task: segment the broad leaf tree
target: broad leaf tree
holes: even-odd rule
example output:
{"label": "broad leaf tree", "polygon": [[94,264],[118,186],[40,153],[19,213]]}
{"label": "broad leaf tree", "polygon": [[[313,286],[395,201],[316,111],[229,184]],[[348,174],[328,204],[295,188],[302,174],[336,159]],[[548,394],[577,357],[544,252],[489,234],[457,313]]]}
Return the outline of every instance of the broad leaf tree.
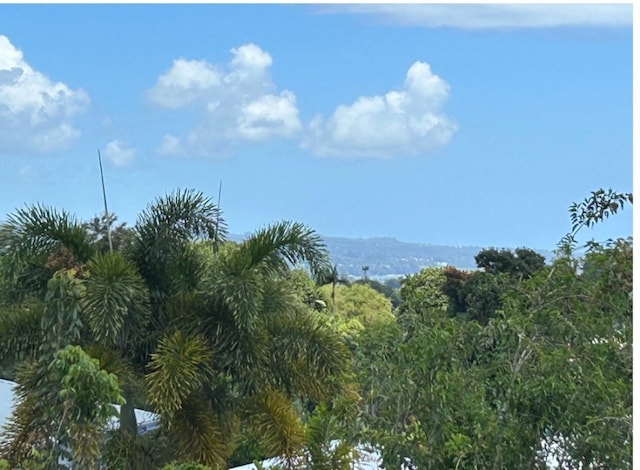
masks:
{"label": "broad leaf tree", "polygon": [[[440,289],[444,282],[438,271],[425,272],[404,281],[398,327],[365,331],[360,337],[357,366],[366,413],[364,435],[381,449],[386,467],[395,468],[403,463],[410,468],[545,468],[551,464],[564,468],[631,468],[632,414],[632,239],[621,239],[587,244],[585,253],[578,258],[562,242],[556,259],[527,278],[514,276],[502,289],[500,310],[485,322],[467,321],[448,315],[447,299]],[[588,213],[575,212],[574,220],[587,226],[602,219],[620,207],[610,205],[621,198],[629,202],[632,196],[597,192],[582,208]],[[601,200],[608,204],[603,209],[596,204]],[[572,234],[583,225],[573,226]]]}

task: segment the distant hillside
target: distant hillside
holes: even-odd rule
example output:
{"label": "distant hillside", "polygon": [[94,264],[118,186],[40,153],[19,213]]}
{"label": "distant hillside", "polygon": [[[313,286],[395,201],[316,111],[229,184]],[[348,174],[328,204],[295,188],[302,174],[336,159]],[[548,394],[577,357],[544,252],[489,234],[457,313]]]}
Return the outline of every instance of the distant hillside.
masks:
{"label": "distant hillside", "polygon": [[[417,272],[425,267],[450,265],[460,269],[476,269],[474,256],[485,247],[473,246],[449,246],[403,242],[393,238],[378,238],[356,239],[337,237],[323,237],[330,252],[333,263],[337,265],[339,273],[360,278],[363,274],[362,267],[369,266],[368,276],[372,278],[405,275]],[[545,250],[536,250],[549,262],[553,256],[552,252]]]}
{"label": "distant hillside", "polygon": [[[337,265],[339,274],[360,278],[363,274],[362,266],[369,266],[367,274],[370,278],[381,278],[393,276],[401,276],[418,272],[425,267],[450,265],[460,269],[476,269],[474,256],[485,247],[473,246],[454,246],[438,245],[404,242],[388,237],[357,239],[338,237],[323,237],[330,253],[332,262]],[[552,252],[544,250],[535,250],[546,258],[547,262],[551,260]],[[230,239],[239,240],[244,236],[231,235]]]}
{"label": "distant hillside", "polygon": [[394,238],[381,238],[353,239],[338,237],[323,237],[330,252],[333,263],[337,265],[339,273],[357,277],[361,277],[363,273],[362,266],[369,266],[368,277],[412,274],[425,267],[451,265],[462,269],[471,269],[476,267],[474,257],[482,248],[478,247],[457,247],[401,242]]}

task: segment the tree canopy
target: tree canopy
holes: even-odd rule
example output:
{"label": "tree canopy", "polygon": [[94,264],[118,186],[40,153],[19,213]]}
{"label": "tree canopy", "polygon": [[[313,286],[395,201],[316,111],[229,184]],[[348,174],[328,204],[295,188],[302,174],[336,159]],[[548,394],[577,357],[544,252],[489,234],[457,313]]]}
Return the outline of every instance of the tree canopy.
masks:
{"label": "tree canopy", "polygon": [[[467,468],[631,468],[633,245],[632,238],[588,242],[577,255],[576,233],[611,216],[632,200],[632,195],[600,190],[570,208],[571,231],[560,240],[555,258],[547,261],[531,249],[484,249],[476,257],[479,270],[462,271],[453,267],[427,268],[403,278],[396,296],[369,279],[353,283],[339,276],[319,235],[303,224],[283,220],[259,229],[239,243],[226,240],[227,227],[219,208],[201,192],[176,190],[148,204],[132,229],[119,225],[112,251],[104,242],[105,219],[81,222],[68,212],[37,204],[19,209],[0,225],[0,375],[16,381],[17,406],[0,440],[0,467],[57,469],[61,461],[72,460],[78,468],[133,469],[215,469],[276,456],[284,468],[345,469],[357,458],[356,443],[379,450],[386,468],[454,469]],[[135,407],[155,412],[161,421],[158,430],[140,435],[134,412]],[[115,411],[112,404],[121,404],[118,430],[105,430]]]}

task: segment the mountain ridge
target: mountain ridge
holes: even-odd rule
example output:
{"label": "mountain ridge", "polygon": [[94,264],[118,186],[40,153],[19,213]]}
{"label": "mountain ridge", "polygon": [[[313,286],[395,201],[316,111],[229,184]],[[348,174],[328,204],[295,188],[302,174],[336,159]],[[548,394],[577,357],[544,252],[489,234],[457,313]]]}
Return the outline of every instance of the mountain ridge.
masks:
{"label": "mountain ridge", "polygon": [[[363,267],[368,267],[366,273],[369,278],[376,278],[399,277],[415,273],[426,267],[439,266],[452,266],[458,269],[467,270],[476,269],[475,255],[482,250],[490,247],[475,246],[445,245],[401,241],[394,237],[380,237],[354,238],[335,236],[321,236],[329,251],[332,263],[336,265],[339,274],[344,277],[359,278],[364,276]],[[549,262],[553,256],[553,252],[549,250],[534,249]],[[233,235],[229,238],[240,240],[246,236]],[[516,247],[493,247],[498,248],[513,249]]]}

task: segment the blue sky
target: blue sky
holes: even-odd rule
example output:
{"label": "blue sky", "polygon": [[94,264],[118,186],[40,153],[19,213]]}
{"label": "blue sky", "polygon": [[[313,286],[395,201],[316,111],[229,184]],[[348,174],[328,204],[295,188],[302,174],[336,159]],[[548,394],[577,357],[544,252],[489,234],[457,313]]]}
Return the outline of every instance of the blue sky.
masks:
{"label": "blue sky", "polygon": [[[250,232],[276,220],[302,221],[324,235],[355,237],[389,236],[422,243],[552,249],[570,226],[567,207],[597,188],[632,191],[632,5],[354,5],[292,5],[0,5],[0,220],[22,205],[40,202],[89,218],[102,211],[97,149],[102,151],[109,208],[130,225],[149,201],[177,188],[196,188],[215,199],[222,180],[221,206],[232,233]],[[628,209],[585,236],[601,239],[632,234],[632,212]]]}

